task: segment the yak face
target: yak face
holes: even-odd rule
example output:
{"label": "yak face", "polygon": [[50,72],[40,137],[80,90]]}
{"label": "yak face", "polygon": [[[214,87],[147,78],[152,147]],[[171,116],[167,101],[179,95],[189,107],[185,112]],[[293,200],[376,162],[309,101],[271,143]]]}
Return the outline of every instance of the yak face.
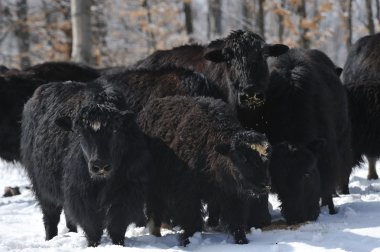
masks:
{"label": "yak face", "polygon": [[227,38],[214,41],[210,43],[206,50],[204,55],[205,59],[218,63],[223,62],[226,64],[228,73],[227,74],[229,81],[229,101],[238,105],[238,107],[252,109],[263,104],[265,99],[264,94],[267,88],[269,77],[269,72],[266,59],[270,56],[278,56],[288,51],[288,47],[280,44],[272,45],[266,44],[264,40],[258,35],[252,32],[239,30],[231,33]]}
{"label": "yak face", "polygon": [[129,111],[122,111],[102,105],[86,106],[80,110],[76,118],[72,119],[68,117],[61,117],[56,120],[56,124],[62,128],[62,129],[71,131],[78,137],[82,153],[87,163],[90,177],[95,180],[100,180],[108,178],[121,164],[122,155],[121,151],[126,149],[125,132],[128,127],[134,123],[134,113]]}
{"label": "yak face", "polygon": [[215,147],[215,150],[220,154],[228,158],[228,162],[231,166],[227,169],[230,174],[225,175],[232,178],[237,186],[237,190],[241,192],[245,196],[250,196],[257,197],[270,191],[270,183],[268,171],[268,164],[270,153],[270,146],[265,136],[253,131],[244,131],[236,134],[233,138],[230,144],[220,144]]}
{"label": "yak face", "polygon": [[308,221],[313,221],[318,218],[320,211],[319,203],[320,193],[320,177],[318,167],[318,154],[325,142],[321,140],[316,140],[305,146],[293,146],[286,142],[275,145],[273,149],[269,168],[272,181],[273,188],[282,204],[281,211],[288,224],[293,224]]}

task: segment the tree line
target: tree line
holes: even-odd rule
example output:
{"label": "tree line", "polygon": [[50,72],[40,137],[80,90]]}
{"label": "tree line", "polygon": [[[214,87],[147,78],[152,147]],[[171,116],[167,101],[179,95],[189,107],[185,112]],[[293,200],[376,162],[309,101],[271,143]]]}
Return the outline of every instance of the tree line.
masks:
{"label": "tree line", "polygon": [[292,47],[316,48],[326,51],[337,63],[342,63],[348,50],[354,41],[364,35],[376,33],[380,28],[380,0],[344,0],[340,1],[326,0],[208,0],[114,0],[110,1],[92,0],[1,0],[0,5],[0,63],[12,67],[22,68],[45,61],[71,61],[83,62],[96,66],[128,65],[158,49],[165,49],[188,43],[202,43],[226,35],[233,29],[246,29],[254,31],[271,43],[285,43]]}

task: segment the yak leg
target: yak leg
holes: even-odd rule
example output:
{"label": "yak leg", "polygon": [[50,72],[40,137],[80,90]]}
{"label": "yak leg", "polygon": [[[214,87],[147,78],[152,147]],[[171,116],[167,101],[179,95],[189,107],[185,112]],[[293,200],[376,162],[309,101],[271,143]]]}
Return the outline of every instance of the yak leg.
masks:
{"label": "yak leg", "polygon": [[374,180],[379,178],[377,173],[376,170],[376,164],[377,158],[373,157],[371,157],[367,156],[369,168],[368,173],[367,179],[370,180]]}

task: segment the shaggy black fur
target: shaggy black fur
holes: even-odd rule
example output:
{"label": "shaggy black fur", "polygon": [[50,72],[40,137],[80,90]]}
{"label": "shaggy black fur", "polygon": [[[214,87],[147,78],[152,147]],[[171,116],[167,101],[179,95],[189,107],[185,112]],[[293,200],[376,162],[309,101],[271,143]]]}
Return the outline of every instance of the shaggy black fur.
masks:
{"label": "shaggy black fur", "polygon": [[308,221],[313,221],[318,218],[320,211],[319,201],[320,197],[320,179],[318,167],[318,161],[319,153],[324,146],[323,141],[317,140],[305,146],[294,146],[286,142],[275,144],[272,149],[272,153],[269,165],[273,192],[277,193],[278,197],[281,202],[281,212],[288,224],[293,224]]}
{"label": "shaggy black fur", "polygon": [[115,73],[102,76],[100,79],[104,80],[110,83],[119,90],[121,90],[127,102],[127,104],[133,111],[139,112],[148,101],[154,98],[159,98],[167,96],[179,95],[202,96],[210,95],[217,91],[212,89],[209,85],[207,81],[203,76],[192,71],[184,68],[172,66],[167,66],[157,69],[134,69],[119,71]]}
{"label": "shaggy black fur", "polygon": [[326,144],[318,157],[318,169],[320,174],[322,205],[328,205],[331,214],[335,213],[332,197],[337,186],[341,184],[341,178],[350,173],[352,168],[351,154],[351,132],[346,93],[339,79],[335,66],[328,57],[321,52],[314,50],[292,49],[271,62],[270,67],[271,73],[266,102],[263,108],[263,116],[253,119],[258,122],[256,129],[267,134],[270,143],[274,144],[286,141],[295,146],[304,146],[318,139],[326,139]]}
{"label": "shaggy black fur", "polygon": [[148,216],[152,221],[156,231],[160,226],[165,212],[170,211],[169,216],[173,216],[174,222],[182,227],[184,231],[180,238],[180,244],[185,245],[189,242],[188,237],[202,228],[201,207],[201,200],[207,202],[214,202],[220,206],[222,223],[226,224],[229,232],[234,236],[236,243],[240,244],[247,243],[245,231],[248,215],[247,200],[260,194],[268,192],[268,177],[267,164],[269,145],[264,135],[251,131],[244,131],[231,108],[222,101],[209,98],[198,98],[174,96],[150,100],[139,115],[138,122],[143,131],[151,138],[151,147],[154,154],[156,169],[150,185],[150,194],[147,204]]}
{"label": "shaggy black fur", "polygon": [[[350,115],[352,123],[352,146],[354,154],[354,160],[356,165],[363,161],[362,159],[362,155],[366,155],[368,160],[369,166],[368,179],[379,179],[376,170],[376,161],[380,154],[380,80],[370,80],[360,81],[352,83],[346,83],[345,86],[347,88],[350,107]],[[346,182],[348,186],[348,176]]]}
{"label": "shaggy black fur", "polygon": [[81,63],[65,62],[47,62],[38,64],[25,69],[23,70],[36,78],[41,79],[46,82],[61,81],[66,81],[70,80],[75,81],[85,82],[93,80],[100,76],[97,70],[86,65]]}
{"label": "shaggy black fur", "polygon": [[1,65],[0,66],[0,74],[3,74],[9,71],[9,68],[5,67],[7,66]]}
{"label": "shaggy black fur", "polygon": [[167,64],[174,64],[192,69],[195,71],[203,74],[211,84],[215,85],[219,90],[219,95],[213,97],[220,98],[239,109],[252,109],[258,106],[262,105],[265,91],[267,87],[269,74],[266,59],[270,56],[277,56],[286,52],[289,48],[284,45],[269,45],[258,35],[249,31],[238,30],[233,32],[227,37],[213,41],[206,46],[198,45],[185,45],[168,50],[156,51],[151,55],[135,64],[134,67],[153,68],[160,67]]}
{"label": "shaggy black fur", "polygon": [[[349,97],[352,128],[352,139],[354,154],[354,160],[356,165],[363,161],[362,155],[367,156],[369,166],[368,179],[378,179],[378,175],[376,171],[376,161],[380,154],[380,120],[379,116],[380,112],[380,105],[379,101],[380,95],[380,60],[378,56],[380,53],[380,33],[363,37],[358,40],[351,48],[344,66],[343,77],[344,84],[347,89]],[[346,182],[348,185],[348,177]]]}
{"label": "shaggy black fur", "polygon": [[97,77],[93,69],[73,63],[59,62],[49,62],[34,66],[24,71],[11,70],[0,76],[0,157],[8,161],[20,160],[19,148],[20,136],[20,125],[22,109],[27,100],[31,97],[35,89],[41,85],[53,81],[67,81],[65,80],[88,81]]}
{"label": "shaggy black fur", "polygon": [[63,207],[65,212],[69,231],[76,231],[76,224],[82,227],[87,238],[89,246],[98,246],[104,228],[106,228],[111,239],[114,244],[124,245],[124,239],[127,226],[141,216],[143,211],[145,186],[148,180],[150,155],[145,144],[145,138],[134,121],[134,114],[129,111],[121,94],[108,87],[104,87],[97,83],[90,83],[66,82],[64,83],[51,83],[39,87],[24,108],[22,119],[21,152],[22,160],[33,186],[34,192],[42,210],[47,241],[57,235],[57,224]]}

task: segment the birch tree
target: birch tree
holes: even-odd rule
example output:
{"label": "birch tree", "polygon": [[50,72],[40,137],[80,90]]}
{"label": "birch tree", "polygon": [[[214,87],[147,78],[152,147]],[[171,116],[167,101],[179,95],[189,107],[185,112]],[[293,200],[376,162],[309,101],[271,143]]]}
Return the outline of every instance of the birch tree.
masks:
{"label": "birch tree", "polygon": [[370,35],[371,33],[371,35],[375,34],[375,29],[373,16],[372,7],[372,0],[365,0],[366,5],[367,19],[367,27]]}
{"label": "birch tree", "polygon": [[91,10],[90,12],[91,4],[91,0],[71,0],[71,11],[72,21],[73,41],[72,60],[78,62],[89,64],[91,63],[91,54],[92,50],[91,35]]}
{"label": "birch tree", "polygon": [[28,22],[27,18],[28,10],[27,0],[17,0],[17,2],[16,7],[17,5],[16,13],[18,21],[16,25],[15,32],[19,53],[20,61],[20,65],[21,69],[29,67],[31,63],[29,55],[30,48],[29,29]]}

